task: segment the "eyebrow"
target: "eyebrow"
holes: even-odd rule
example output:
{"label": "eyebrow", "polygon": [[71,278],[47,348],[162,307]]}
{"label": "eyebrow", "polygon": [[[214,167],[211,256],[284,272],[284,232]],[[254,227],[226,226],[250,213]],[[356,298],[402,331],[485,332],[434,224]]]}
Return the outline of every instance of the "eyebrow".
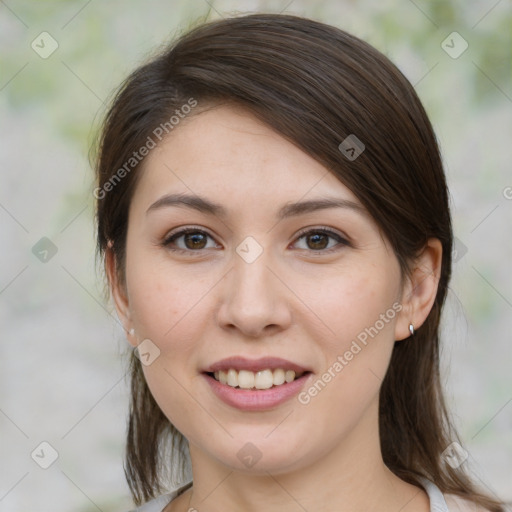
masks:
{"label": "eyebrow", "polygon": [[[341,198],[324,197],[316,199],[293,203],[288,203],[281,207],[277,214],[277,219],[282,220],[287,218],[330,208],[346,208],[368,217],[368,211],[360,204],[353,201]],[[228,212],[224,206],[197,195],[179,194],[168,194],[163,196],[156,201],[148,208],[146,213],[168,207],[182,207],[194,209],[200,212],[226,219]]]}

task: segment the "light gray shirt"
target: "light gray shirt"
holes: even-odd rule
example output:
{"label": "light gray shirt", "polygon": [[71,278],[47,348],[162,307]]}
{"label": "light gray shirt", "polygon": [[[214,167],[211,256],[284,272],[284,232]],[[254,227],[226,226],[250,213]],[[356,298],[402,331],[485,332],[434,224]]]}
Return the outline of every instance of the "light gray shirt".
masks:
{"label": "light gray shirt", "polygon": [[[430,500],[430,512],[478,512],[482,509],[471,502],[451,494],[446,496],[439,489],[436,484],[425,478],[421,478],[421,482]],[[131,512],[162,512],[167,505],[180,494],[180,490],[190,485],[188,484],[172,492],[158,497],[148,502]]]}

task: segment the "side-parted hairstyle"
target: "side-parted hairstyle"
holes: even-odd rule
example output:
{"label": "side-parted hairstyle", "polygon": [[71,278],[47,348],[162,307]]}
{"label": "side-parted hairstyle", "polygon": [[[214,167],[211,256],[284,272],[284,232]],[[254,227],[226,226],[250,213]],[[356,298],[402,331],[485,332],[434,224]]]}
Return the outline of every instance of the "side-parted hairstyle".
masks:
{"label": "side-parted hairstyle", "polygon": [[[389,59],[365,42],[337,28],[319,22],[290,15],[254,14],[205,23],[190,30],[149,62],[136,69],[121,85],[105,118],[98,141],[96,164],[97,246],[100,258],[112,250],[120,280],[123,284],[129,205],[145,161],[128,163],[135,153],[158,135],[178,109],[197,101],[191,117],[211,105],[226,103],[240,105],[328,169],[359,198],[393,248],[404,276],[410,275],[410,265],[431,236],[442,241],[442,267],[435,302],[424,324],[419,327],[414,336],[395,343],[389,367],[380,390],[379,429],[383,462],[401,479],[421,487],[419,477],[429,478],[445,493],[453,493],[471,500],[494,512],[503,512],[503,504],[475,487],[463,464],[455,468],[448,464],[442,454],[452,442],[460,442],[446,406],[440,376],[440,318],[451,274],[453,238],[447,186],[439,150],[432,127],[412,85]],[[131,362],[131,394],[125,464],[126,476],[136,505],[164,492],[170,481],[182,483],[184,463],[189,448],[186,440],[161,412],[147,385],[138,359],[133,352]],[[355,135],[366,147],[356,159],[349,159],[338,147],[349,135]]]}

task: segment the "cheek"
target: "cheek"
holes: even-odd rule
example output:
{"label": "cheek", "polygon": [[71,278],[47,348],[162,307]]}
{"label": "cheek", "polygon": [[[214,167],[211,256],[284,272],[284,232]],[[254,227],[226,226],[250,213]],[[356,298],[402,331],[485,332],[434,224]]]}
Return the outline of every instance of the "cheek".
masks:
{"label": "cheek", "polygon": [[203,338],[204,327],[201,322],[208,317],[205,310],[207,303],[206,293],[212,286],[206,279],[195,279],[191,276],[163,270],[156,265],[127,269],[130,299],[138,340],[149,339],[158,347],[159,355],[151,364],[143,367],[146,382],[156,402],[172,424],[180,431],[189,433],[194,431],[194,423],[204,423],[207,419],[193,421],[197,412],[184,415],[184,411],[194,410],[195,404],[188,390],[197,369],[193,366],[194,356],[198,349],[198,340]]}
{"label": "cheek", "polygon": [[356,411],[361,412],[375,396],[386,373],[394,343],[394,327],[401,305],[396,301],[397,291],[394,269],[387,268],[385,273],[381,268],[366,267],[365,271],[346,273],[323,283],[321,294],[311,294],[307,299],[312,309],[322,321],[322,330],[327,335],[319,337],[318,323],[311,314],[309,337],[322,344],[323,366],[322,372],[316,377],[314,386],[306,390],[303,402],[315,401],[319,410],[334,410],[348,421],[359,416]]}
{"label": "cheek", "polygon": [[[324,327],[323,331],[328,334],[324,340],[330,347],[328,353],[348,350],[353,340],[359,340],[363,343],[376,337],[384,338],[392,336],[397,310],[402,308],[395,302],[398,295],[394,269],[367,266],[363,268],[355,268],[349,272],[340,272],[329,279],[322,280],[320,285],[313,290],[310,283],[304,281],[299,292],[303,298],[304,304],[309,307],[311,318],[315,315]],[[315,339],[314,333],[310,332],[311,338]],[[314,322],[309,322],[312,327]]]}
{"label": "cheek", "polygon": [[[135,265],[131,268],[127,267],[128,289],[130,303],[139,336],[143,336],[151,339],[163,349],[185,347],[192,342],[192,333],[198,328],[202,301],[211,287],[209,280],[185,271],[179,272],[169,268],[161,268],[159,264]],[[173,340],[180,340],[179,344],[173,343]]]}

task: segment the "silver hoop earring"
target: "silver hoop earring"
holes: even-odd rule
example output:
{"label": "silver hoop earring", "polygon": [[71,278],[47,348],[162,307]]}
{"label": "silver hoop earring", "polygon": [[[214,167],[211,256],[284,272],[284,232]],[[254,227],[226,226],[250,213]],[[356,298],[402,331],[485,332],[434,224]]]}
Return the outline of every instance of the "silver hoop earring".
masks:
{"label": "silver hoop earring", "polygon": [[415,332],[415,331],[414,327],[412,323],[410,323],[409,326],[410,335],[413,336]]}

